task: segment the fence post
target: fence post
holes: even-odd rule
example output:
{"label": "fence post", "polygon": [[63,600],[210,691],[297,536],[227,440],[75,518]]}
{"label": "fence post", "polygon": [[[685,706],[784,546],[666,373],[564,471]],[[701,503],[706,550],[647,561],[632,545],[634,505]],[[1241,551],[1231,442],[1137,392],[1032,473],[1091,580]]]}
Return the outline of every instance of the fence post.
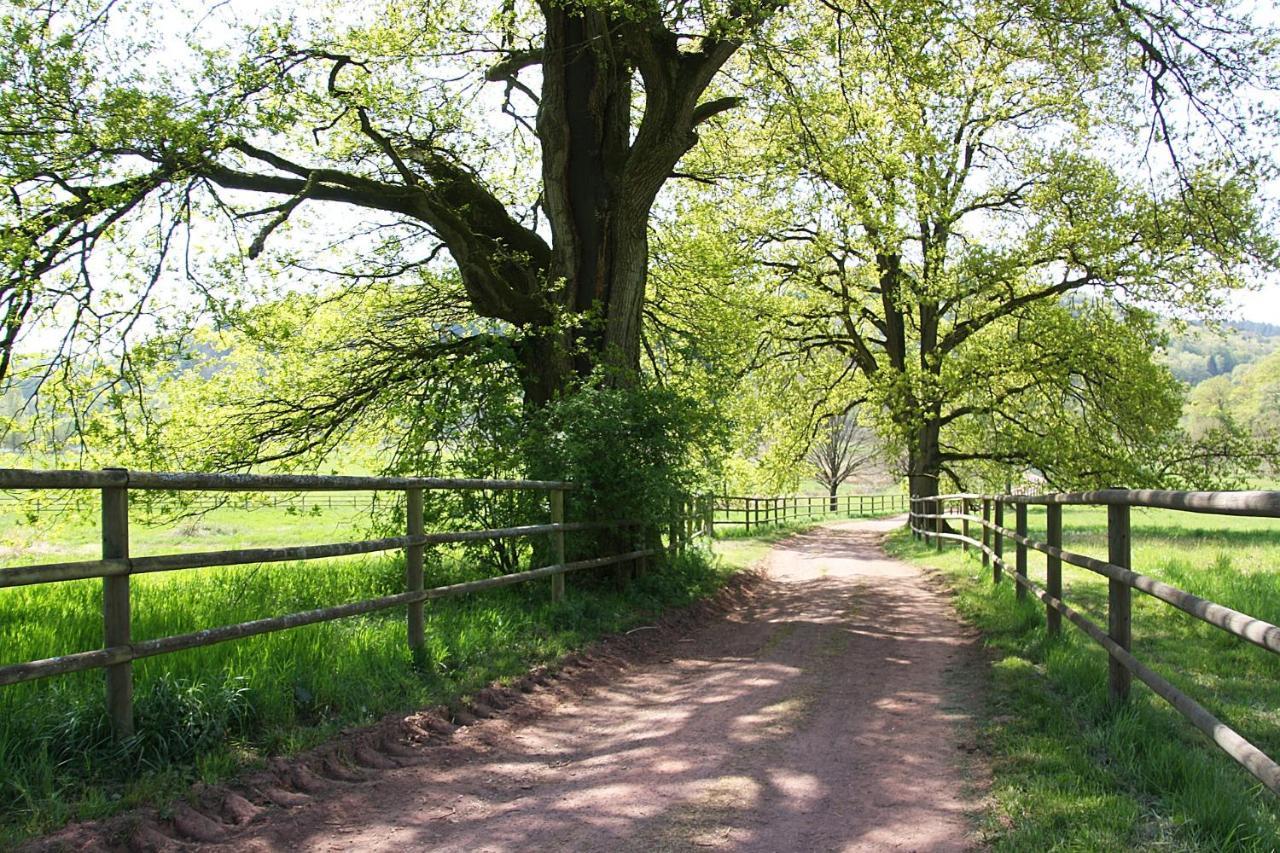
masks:
{"label": "fence post", "polygon": [[983,497],[982,502],[982,515],[983,519],[982,532],[982,542],[983,546],[982,557],[982,563],[983,569],[989,568],[991,561],[989,548],[991,540],[989,526],[991,519],[991,499]]}
{"label": "fence post", "polygon": [[705,535],[709,539],[714,538],[715,515],[715,503],[714,494],[709,493],[703,496],[703,527]]}
{"label": "fence post", "polygon": [[[550,519],[552,524],[563,525],[566,519],[565,510],[565,492],[561,489],[553,489],[550,493]],[[566,562],[565,545],[565,535],[563,530],[557,530],[552,533],[552,557],[555,564],[563,566]],[[565,577],[562,572],[551,576],[551,598],[553,603],[563,602],[565,591]]]}
{"label": "fence post", "polygon": [[[1003,535],[999,529],[993,531],[993,544],[994,558],[992,562],[992,572],[993,582],[998,584],[1002,577],[1003,553]],[[1003,528],[1003,502],[999,496],[994,499],[994,524],[997,528]]]}
{"label": "fence post", "polygon": [[673,556],[677,555],[681,550],[683,533],[682,504],[681,498],[677,497],[672,499],[669,510],[668,526],[669,554]]}
{"label": "fence post", "polygon": [[685,497],[682,503],[684,508],[683,527],[683,535],[681,545],[681,552],[685,551],[692,540],[695,529],[695,510],[694,499],[691,495]]}
{"label": "fence post", "polygon": [[679,542],[681,534],[680,507],[680,498],[673,497],[669,503],[668,508],[667,531],[668,540],[667,547],[668,555],[675,555],[679,548]]}
{"label": "fence post", "polygon": [[[1028,558],[1026,545],[1019,540],[1016,544],[1016,574],[1024,580],[1027,576],[1027,570]],[[1027,504],[1020,502],[1015,504],[1016,532],[1024,538],[1027,534]],[[1020,600],[1025,599],[1026,595],[1026,587],[1021,584],[1015,584],[1016,588],[1015,597]]]}
{"label": "fence post", "polygon": [[[424,560],[425,546],[421,544],[406,547],[406,592],[421,592],[424,588]],[[425,639],[424,600],[407,604],[407,639],[411,651],[422,651],[425,647]],[[419,488],[406,489],[406,530],[410,537],[420,536],[424,535],[424,515],[423,490]]]}
{"label": "fence post", "polygon": [[[127,486],[103,488],[101,492],[101,542],[103,559],[129,559],[129,545],[128,490]],[[131,645],[130,579],[128,574],[103,578],[104,647],[109,648]],[[114,734],[119,739],[134,734],[132,661],[126,661],[106,667],[106,701],[108,714]],[[126,484],[128,479],[126,469],[106,469],[124,473]]]}
{"label": "fence post", "polygon": [[749,534],[751,530],[751,499],[744,496],[743,501],[744,527],[745,531]]}
{"label": "fence post", "polygon": [[[1126,583],[1112,579],[1109,582],[1108,609],[1108,634],[1115,643],[1127,651],[1131,646],[1131,589]],[[1130,508],[1126,505],[1109,505],[1108,510],[1108,562],[1126,569],[1130,568]],[[1114,702],[1122,702],[1128,699],[1131,677],[1129,671],[1113,658],[1109,658],[1109,697]]]}
{"label": "fence post", "polygon": [[969,548],[969,544],[968,540],[970,531],[968,516],[969,506],[969,500],[966,498],[961,499],[962,527],[962,533],[963,537],[961,541],[962,553],[966,558]]}
{"label": "fence post", "polygon": [[933,514],[937,517],[934,519],[935,525],[935,550],[939,552],[942,550],[942,545],[943,541],[942,536],[944,529],[945,522],[943,517],[945,505],[941,499],[935,497],[933,501]]}
{"label": "fence post", "polygon": [[[1047,544],[1051,547],[1060,549],[1062,545],[1062,505],[1050,503],[1046,508],[1046,534]],[[1047,584],[1047,592],[1051,597],[1062,601],[1061,558],[1049,554],[1046,558]],[[1048,633],[1053,637],[1061,634],[1061,615],[1056,608],[1046,605],[1046,621]]]}

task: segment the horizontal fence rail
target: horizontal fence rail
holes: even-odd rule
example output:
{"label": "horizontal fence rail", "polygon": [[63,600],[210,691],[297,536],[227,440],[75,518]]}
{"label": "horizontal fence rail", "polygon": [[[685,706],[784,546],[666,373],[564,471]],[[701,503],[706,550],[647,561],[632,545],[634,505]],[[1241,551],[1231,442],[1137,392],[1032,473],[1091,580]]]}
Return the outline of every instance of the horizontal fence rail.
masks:
{"label": "horizontal fence rail", "polygon": [[410,489],[443,490],[573,490],[575,485],[564,481],[331,475],[179,473],[144,472],[111,468],[100,470],[50,470],[0,469],[0,489],[88,489],[121,488],[157,491],[305,492],[326,491],[402,491]]}
{"label": "horizontal fence rail", "polygon": [[[103,647],[46,659],[0,665],[0,686],[91,669],[106,669],[107,712],[117,736],[133,733],[132,661],[277,631],[405,607],[408,645],[415,650],[425,649],[424,602],[549,578],[553,602],[564,599],[566,573],[629,564],[640,566],[663,551],[659,534],[634,520],[566,521],[566,496],[577,487],[565,481],[353,476],[162,473],[108,469],[100,471],[46,471],[0,469],[0,489],[63,492],[70,490],[98,490],[102,522],[101,559],[0,568],[0,589],[73,580],[102,579]],[[407,521],[405,535],[350,542],[131,557],[129,548],[130,494],[140,492],[289,492],[304,495],[310,492],[396,492],[404,497]],[[242,565],[313,560],[399,550],[405,553],[405,591],[396,594],[141,641],[132,639],[130,577],[140,574]],[[432,490],[533,491],[547,493],[548,522],[493,529],[431,532],[424,530],[424,492]],[[548,537],[551,565],[435,588],[425,588],[424,553],[428,545],[509,539],[525,537]],[[676,501],[671,507],[667,546],[670,553],[682,552],[695,538],[713,533],[714,502],[709,494]],[[633,530],[633,548],[621,553],[571,561],[566,560],[565,533],[602,529]]]}
{"label": "horizontal fence rail", "polygon": [[[252,493],[145,492],[141,499],[145,503],[153,499],[163,500],[166,495],[185,495],[174,502],[173,509],[182,514],[196,514],[224,508],[250,512],[265,509],[283,509],[300,512],[317,512],[325,510],[346,509],[369,511],[379,506],[378,492],[323,493],[311,492],[292,493],[276,492]],[[35,491],[25,494],[20,491],[0,492],[0,512],[41,515],[65,513],[83,507],[84,496],[93,490]]]}
{"label": "horizontal fence rail", "polygon": [[852,517],[901,513],[907,511],[909,498],[902,494],[841,494],[841,495],[741,496],[720,495],[714,496],[714,526],[740,527],[747,531],[794,522],[833,517]]}
{"label": "horizontal fence rail", "polygon": [[[634,520],[567,521],[566,499],[577,487],[568,481],[453,478],[140,472],[114,468],[97,471],[0,469],[0,502],[29,513],[34,505],[21,494],[35,493],[34,511],[62,511],[95,495],[101,512],[101,558],[0,568],[0,590],[32,585],[98,579],[102,584],[103,644],[100,648],[34,661],[0,663],[0,686],[93,669],[105,669],[107,709],[114,731],[123,737],[133,732],[133,661],[289,629],[405,607],[408,645],[417,651],[425,647],[425,601],[470,593],[549,578],[553,602],[564,599],[564,576],[575,571],[628,564],[641,565],[664,551],[660,535]],[[134,640],[131,629],[132,576],[184,570],[326,559],[401,550],[405,556],[405,590],[396,594],[144,640]],[[183,511],[201,511],[223,507],[373,507],[376,492],[404,500],[407,522],[403,535],[355,541],[141,556],[130,555],[130,502],[133,495],[145,509],[155,497],[176,496]],[[716,525],[738,525],[750,529],[804,519],[896,513],[908,509],[905,495],[717,497],[708,494],[680,499],[669,508],[665,550],[677,555],[698,538],[715,536]],[[435,490],[526,491],[546,493],[547,522],[491,529],[427,532],[424,523],[424,493]],[[425,588],[424,548],[442,544],[545,537],[548,542],[549,566],[435,588]],[[566,559],[565,534],[600,529],[632,530],[634,546],[626,552],[571,561]],[[275,498],[249,497],[274,492]]]}
{"label": "horizontal fence rail", "polygon": [[[1001,495],[957,494],[911,499],[909,523],[913,536],[932,540],[940,551],[944,541],[958,542],[965,551],[975,547],[996,584],[1009,573],[1020,599],[1030,593],[1045,604],[1048,632],[1057,635],[1064,617],[1107,651],[1109,658],[1109,696],[1118,703],[1127,700],[1131,677],[1138,677],[1271,791],[1280,795],[1280,765],[1184,692],[1137,659],[1131,651],[1131,590],[1136,589],[1220,630],[1274,653],[1280,653],[1280,627],[1178,588],[1131,569],[1130,509],[1136,507],[1253,517],[1280,518],[1280,492],[1188,492],[1153,490],[1103,490],[1094,492],[1038,495]],[[1108,559],[1102,560],[1065,550],[1062,541],[1062,506],[1106,506],[1108,510]],[[1065,563],[1085,569],[1108,579],[1108,622],[1106,630],[1063,602],[1061,565]],[[1028,536],[1027,506],[1046,506],[1046,541],[1042,542]],[[1027,550],[1046,554],[1046,584],[1043,588],[1027,577]],[[1003,553],[1006,538],[1016,545],[1012,573]],[[1005,506],[1014,509],[1015,529],[1004,526]],[[981,540],[969,536],[971,523],[981,528]],[[959,534],[948,527],[951,522],[962,525]]]}

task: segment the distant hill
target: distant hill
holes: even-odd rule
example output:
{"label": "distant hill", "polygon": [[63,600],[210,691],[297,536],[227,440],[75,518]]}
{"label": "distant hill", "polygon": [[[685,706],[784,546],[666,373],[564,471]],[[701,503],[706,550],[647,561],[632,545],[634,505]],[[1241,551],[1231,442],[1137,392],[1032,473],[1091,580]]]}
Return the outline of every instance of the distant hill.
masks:
{"label": "distant hill", "polygon": [[1254,321],[1235,321],[1223,325],[1219,330],[1199,325],[1190,326],[1185,332],[1172,334],[1161,358],[1179,380],[1195,386],[1213,377],[1230,375],[1239,367],[1258,362],[1280,349],[1280,325]]}
{"label": "distant hill", "polygon": [[1268,355],[1256,361],[1240,365],[1229,373],[1210,378],[1193,387],[1188,397],[1186,412],[1186,425],[1194,436],[1220,423],[1223,415],[1228,415],[1238,424],[1248,428],[1258,435],[1274,434],[1280,421],[1280,347]]}

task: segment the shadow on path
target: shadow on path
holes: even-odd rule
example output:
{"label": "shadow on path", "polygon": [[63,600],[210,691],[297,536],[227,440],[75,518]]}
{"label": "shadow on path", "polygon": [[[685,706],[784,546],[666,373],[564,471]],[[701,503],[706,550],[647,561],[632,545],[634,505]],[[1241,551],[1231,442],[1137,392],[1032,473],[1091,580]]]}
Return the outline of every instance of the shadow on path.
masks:
{"label": "shadow on path", "polygon": [[915,567],[886,558],[879,541],[899,520],[836,523],[793,537],[775,547],[768,561],[768,577],[750,607],[708,619],[656,662],[632,667],[610,682],[519,726],[495,719],[460,732],[449,745],[434,747],[423,765],[381,772],[374,782],[343,786],[301,808],[275,814],[236,839],[236,849],[285,850],[683,850],[963,850],[973,847],[958,723],[966,720],[965,699],[957,690],[978,658],[942,594],[930,589]]}

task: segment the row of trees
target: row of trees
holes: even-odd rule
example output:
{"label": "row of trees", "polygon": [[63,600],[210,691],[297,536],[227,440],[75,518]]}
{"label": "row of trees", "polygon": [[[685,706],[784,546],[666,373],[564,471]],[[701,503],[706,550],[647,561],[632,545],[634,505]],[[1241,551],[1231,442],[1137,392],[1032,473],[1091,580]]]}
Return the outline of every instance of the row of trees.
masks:
{"label": "row of trees", "polygon": [[[145,0],[68,0],[59,4],[10,3],[0,24],[13,50],[0,60],[0,173],[8,191],[0,227],[0,305],[6,311],[0,365],[12,378],[22,335],[57,343],[59,359],[30,369],[62,378],[46,399],[90,443],[147,464],[228,468],[317,464],[354,440],[387,445],[385,468],[426,473],[462,467],[563,475],[564,456],[538,455],[535,435],[609,435],[614,442],[680,441],[660,456],[686,482],[724,461],[728,440],[780,477],[857,406],[889,455],[904,458],[913,495],[1034,467],[1056,485],[1181,483],[1235,472],[1202,464],[1224,456],[1212,433],[1193,446],[1177,427],[1182,391],[1150,355],[1161,339],[1154,315],[1212,316],[1225,292],[1275,264],[1276,249],[1255,196],[1269,166],[1251,148],[1272,126],[1249,92],[1270,85],[1272,39],[1221,2],[1090,0],[1068,6],[936,0],[666,3],[559,0],[481,4],[387,2],[365,20],[305,16],[239,23],[221,6],[187,39],[188,54],[158,53],[136,18],[161,12]],[[218,374],[202,375],[183,368],[199,345],[222,355]]]}

